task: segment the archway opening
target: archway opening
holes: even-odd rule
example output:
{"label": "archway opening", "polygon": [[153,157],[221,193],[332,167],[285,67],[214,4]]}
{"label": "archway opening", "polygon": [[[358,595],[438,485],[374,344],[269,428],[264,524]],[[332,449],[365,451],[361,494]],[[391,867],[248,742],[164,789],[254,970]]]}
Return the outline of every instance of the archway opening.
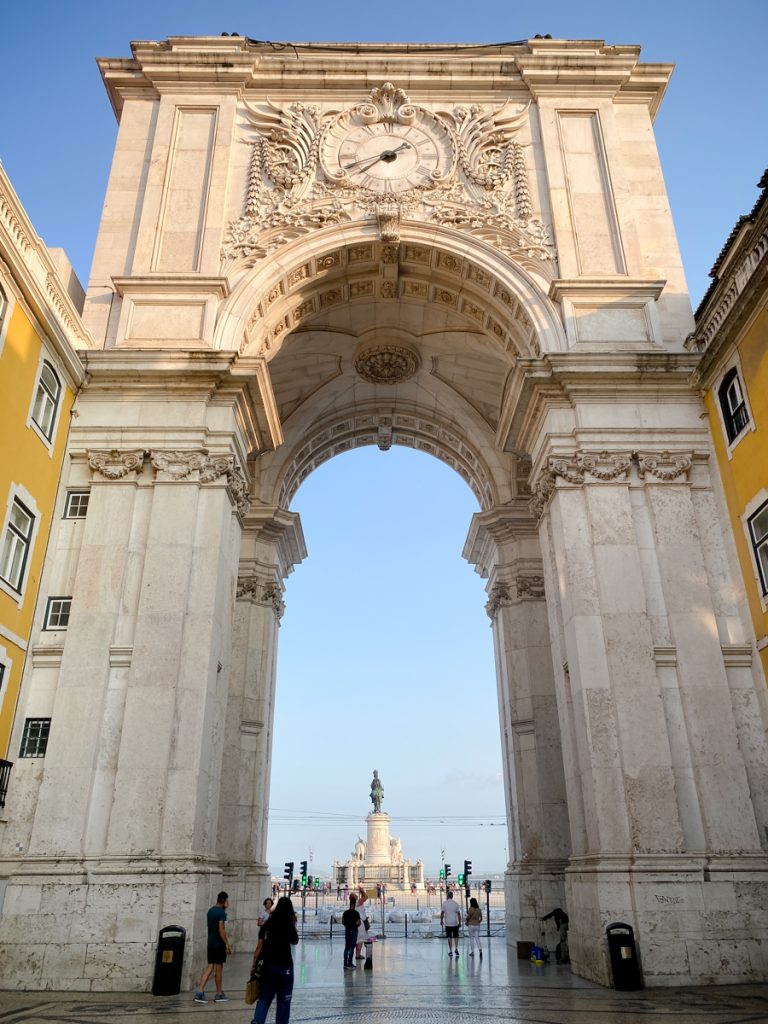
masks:
{"label": "archway opening", "polygon": [[392,815],[392,834],[400,837],[407,860],[423,860],[427,878],[437,878],[442,850],[453,865],[470,858],[478,878],[504,871],[507,839],[495,667],[482,581],[460,555],[477,499],[462,478],[438,460],[409,449],[395,448],[385,453],[366,446],[327,461],[300,486],[291,507],[301,515],[310,557],[288,581],[279,648],[273,746],[268,861],[278,875],[284,861],[311,859],[316,873],[326,879],[333,861],[345,862],[365,828],[364,818],[372,809],[367,791],[373,767],[378,769],[385,787],[384,809]]}

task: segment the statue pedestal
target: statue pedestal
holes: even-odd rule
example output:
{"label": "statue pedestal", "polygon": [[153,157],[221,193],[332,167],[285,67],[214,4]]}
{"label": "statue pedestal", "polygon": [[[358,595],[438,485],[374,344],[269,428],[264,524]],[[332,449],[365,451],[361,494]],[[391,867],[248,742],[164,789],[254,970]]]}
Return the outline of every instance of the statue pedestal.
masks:
{"label": "statue pedestal", "polygon": [[390,816],[383,812],[373,812],[366,817],[367,826],[366,865],[391,865],[390,837]]}

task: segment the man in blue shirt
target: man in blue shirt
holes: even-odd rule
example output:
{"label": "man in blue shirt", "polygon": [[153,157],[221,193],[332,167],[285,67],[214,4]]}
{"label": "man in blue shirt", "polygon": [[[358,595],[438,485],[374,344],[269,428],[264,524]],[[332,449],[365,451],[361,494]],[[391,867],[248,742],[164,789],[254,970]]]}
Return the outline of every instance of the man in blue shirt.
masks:
{"label": "man in blue shirt", "polygon": [[226,1002],[227,998],[222,989],[223,966],[231,949],[226,932],[225,925],[227,918],[226,909],[228,905],[228,893],[223,891],[218,894],[216,904],[207,911],[208,946],[207,953],[207,961],[208,965],[201,976],[199,987],[194,996],[194,1003],[206,1003],[205,987],[213,974],[216,988],[214,1002]]}

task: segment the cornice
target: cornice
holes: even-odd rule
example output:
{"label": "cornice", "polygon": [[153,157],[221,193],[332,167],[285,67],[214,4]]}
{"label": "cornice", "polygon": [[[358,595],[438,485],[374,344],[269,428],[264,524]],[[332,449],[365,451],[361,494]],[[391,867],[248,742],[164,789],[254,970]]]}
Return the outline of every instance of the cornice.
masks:
{"label": "cornice", "polygon": [[640,278],[631,278],[624,276],[617,276],[612,278],[604,277],[564,279],[556,279],[551,282],[549,289],[549,296],[553,301],[561,302],[563,298],[592,298],[600,296],[608,296],[614,299],[635,298],[645,298],[651,300],[658,300],[666,284],[666,280],[648,280]]}
{"label": "cornice", "polygon": [[502,90],[535,95],[616,95],[623,101],[646,103],[655,114],[672,70],[670,65],[639,65],[639,46],[608,46],[601,40],[528,40],[498,44],[263,43],[240,36],[218,37],[174,37],[159,42],[141,41],[131,43],[133,59],[101,59],[97,62],[118,119],[125,98],[155,98],[165,91],[185,92],[192,84],[195,88],[240,95],[248,90],[303,94],[318,88],[328,100],[353,90],[364,91],[389,79],[414,93],[424,90],[438,100],[463,91],[473,97]]}
{"label": "cornice", "polygon": [[624,353],[580,352],[550,353],[539,359],[519,359],[509,380],[496,436],[497,446],[508,451],[529,451],[541,417],[548,409],[558,406],[572,408],[577,402],[620,398],[624,400],[651,399],[656,402],[675,402],[683,399],[698,400],[690,384],[690,377],[699,357],[690,354],[648,351]]}
{"label": "cornice", "polygon": [[33,227],[4,169],[0,163],[0,258],[4,259],[31,310],[43,328],[71,381],[76,387],[83,378],[83,367],[76,350],[89,349],[94,345],[93,338],[83,325],[79,313],[60,278],[46,246]]}
{"label": "cornice", "polygon": [[201,292],[212,293],[221,301],[229,296],[229,283],[226,277],[209,277],[193,274],[173,274],[163,273],[159,274],[128,276],[116,276],[111,279],[120,297],[127,295],[142,294],[197,294]]}
{"label": "cornice", "polygon": [[233,405],[249,460],[282,444],[282,431],[266,362],[263,357],[241,357],[231,351],[166,351],[135,349],[110,349],[84,353],[87,376],[80,400],[85,402],[119,392],[121,398],[166,399],[173,397],[194,398],[211,405]]}
{"label": "cornice", "polygon": [[759,306],[765,304],[765,297],[768,292],[768,203],[761,215],[748,231],[742,230],[721,267],[729,272],[719,279],[704,303],[696,312],[696,327],[685,343],[689,351],[700,354],[701,359],[693,378],[694,387],[705,386],[712,371],[718,364],[721,356],[735,341]]}

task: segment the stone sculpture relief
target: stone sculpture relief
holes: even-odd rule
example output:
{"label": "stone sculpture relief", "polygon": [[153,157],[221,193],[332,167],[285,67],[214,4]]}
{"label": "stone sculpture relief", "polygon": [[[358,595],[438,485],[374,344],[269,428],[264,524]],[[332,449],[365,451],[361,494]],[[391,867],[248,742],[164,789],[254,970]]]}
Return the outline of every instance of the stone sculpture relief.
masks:
{"label": "stone sculpture relief", "polygon": [[231,223],[222,250],[222,261],[258,262],[289,241],[313,229],[360,219],[375,220],[383,241],[398,241],[401,221],[408,219],[450,225],[490,242],[509,255],[533,261],[549,277],[554,253],[546,226],[534,218],[521,136],[528,123],[528,105],[516,107],[508,101],[496,108],[474,105],[436,113],[410,101],[405,92],[386,82],[361,103],[341,110],[300,103],[278,106],[269,101],[258,105],[244,103],[244,114],[256,135],[251,154],[243,215]]}
{"label": "stone sculpture relief", "polygon": [[531,510],[537,517],[542,515],[556,487],[558,477],[569,484],[580,485],[592,481],[623,481],[628,479],[633,465],[637,470],[637,475],[642,480],[649,478],[661,482],[671,481],[687,474],[693,463],[692,453],[644,452],[613,453],[607,452],[593,453],[577,451],[573,455],[549,458],[545,469],[541,471],[532,488],[533,496],[530,505]]}
{"label": "stone sculpture relief", "polygon": [[129,451],[114,450],[108,451],[90,450],[87,454],[89,467],[106,480],[119,480],[133,472],[140,472],[147,456],[158,481],[180,481],[192,478],[203,484],[214,483],[224,475],[233,502],[241,516],[246,515],[251,507],[248,479],[233,455],[211,455],[205,450],[141,450]]}

